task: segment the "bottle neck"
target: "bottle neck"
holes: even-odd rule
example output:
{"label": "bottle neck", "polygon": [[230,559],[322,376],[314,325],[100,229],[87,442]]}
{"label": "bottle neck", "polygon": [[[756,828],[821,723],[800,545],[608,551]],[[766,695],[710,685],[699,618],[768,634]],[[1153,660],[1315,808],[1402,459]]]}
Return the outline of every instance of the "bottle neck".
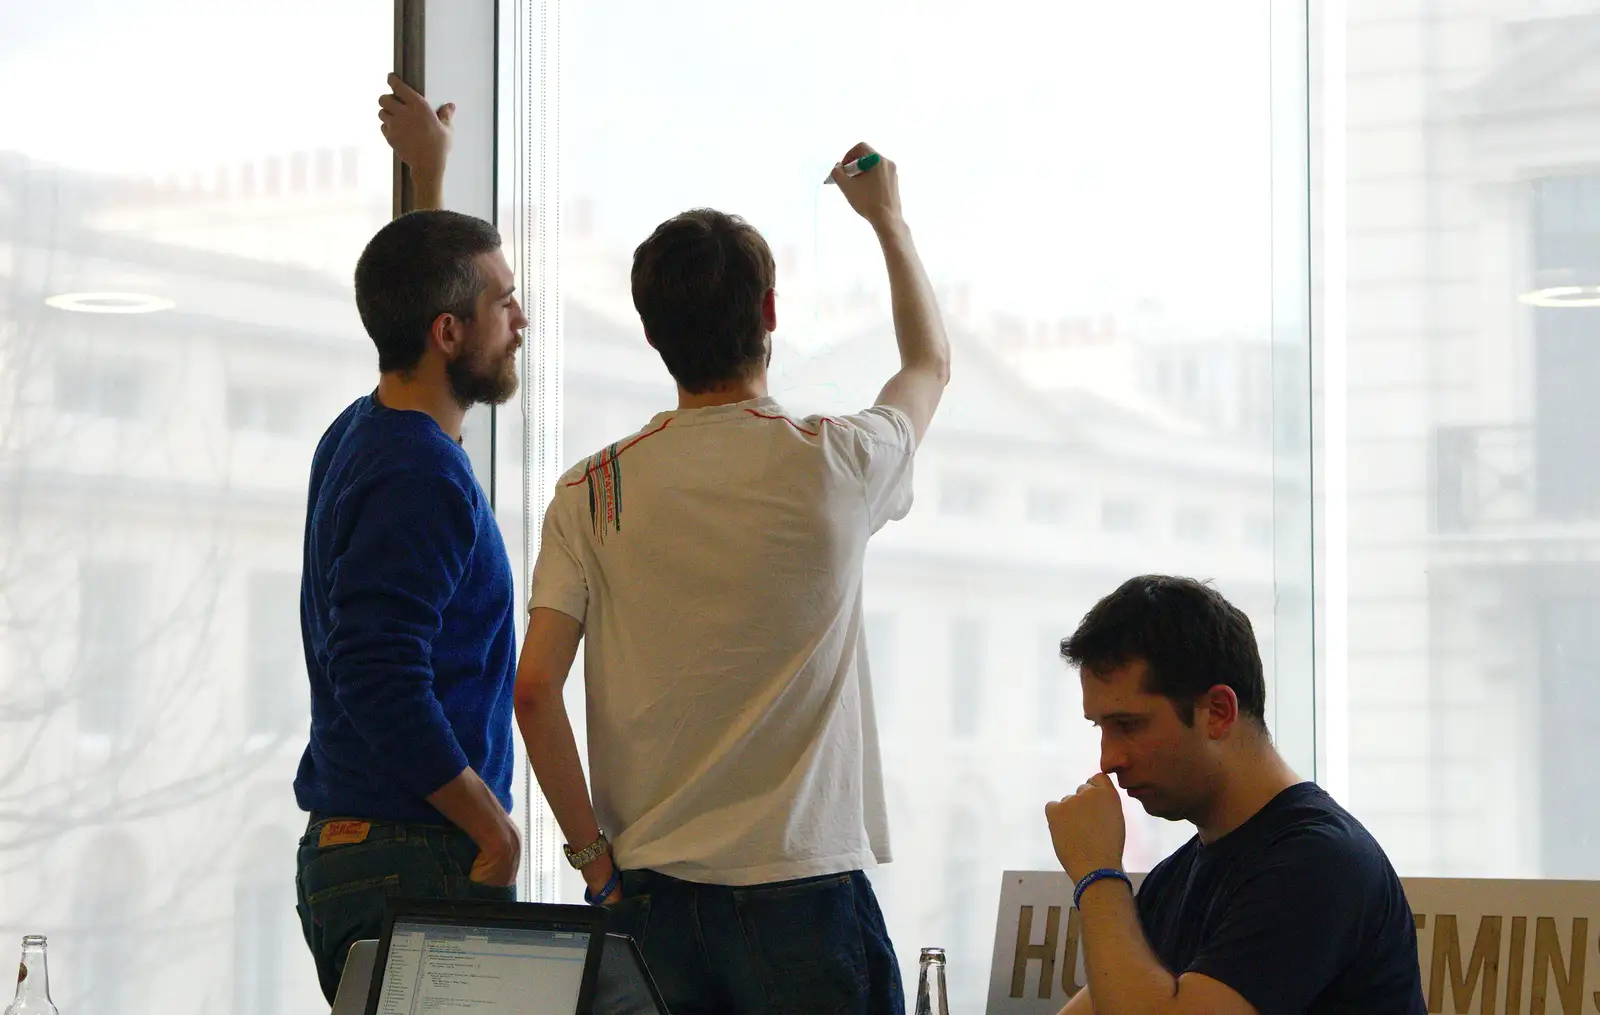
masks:
{"label": "bottle neck", "polygon": [[46,951],[45,944],[25,942],[23,950],[16,995],[17,1000],[50,1001]]}

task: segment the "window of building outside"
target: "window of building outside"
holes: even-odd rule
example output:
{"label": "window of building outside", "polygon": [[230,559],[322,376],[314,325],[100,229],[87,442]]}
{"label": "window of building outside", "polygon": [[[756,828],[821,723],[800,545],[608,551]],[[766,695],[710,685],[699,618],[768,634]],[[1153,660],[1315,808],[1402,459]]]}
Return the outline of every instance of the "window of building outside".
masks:
{"label": "window of building outside", "polygon": [[84,1010],[112,1012],[146,1010],[150,978],[141,961],[144,955],[140,922],[152,898],[146,893],[144,877],[148,872],[142,849],[132,836],[118,831],[101,834],[93,843],[79,869],[72,910],[74,925],[80,929],[79,947],[67,955],[51,939],[52,994],[63,1006],[70,1003]]}
{"label": "window of building outside", "polygon": [[1180,540],[1190,542],[1206,540],[1212,536],[1214,528],[1214,516],[1209,510],[1194,508],[1181,508],[1174,517],[1174,534]]}
{"label": "window of building outside", "polygon": [[969,738],[978,732],[984,721],[983,711],[986,664],[983,623],[973,617],[959,617],[952,620],[949,627],[949,676],[948,695],[951,733],[958,738]]}
{"label": "window of building outside", "polygon": [[[318,435],[350,401],[372,389],[376,357],[355,313],[350,281],[357,254],[391,213],[391,160],[374,112],[393,58],[393,3],[376,0],[287,0],[269,5],[139,0],[122,4],[8,6],[0,36],[0,92],[28,98],[7,112],[0,150],[0,558],[0,900],[0,949],[33,932],[49,935],[53,995],[63,1011],[127,1015],[327,1011],[292,913],[293,835],[274,841],[272,858],[250,854],[250,829],[304,827],[291,788],[307,722],[294,581],[302,538],[308,468]],[[240,432],[269,432],[272,441],[240,441]]]}
{"label": "window of building outside", "polygon": [[289,978],[290,968],[305,961],[303,940],[295,909],[295,890],[292,877],[285,878],[283,856],[295,848],[293,836],[260,826],[252,828],[248,837],[250,844],[236,877],[233,893],[233,1015],[289,1015],[293,1011],[284,1000],[279,986]]}
{"label": "window of building outside", "polygon": [[[1098,736],[1082,715],[1076,676],[1053,655],[1090,606],[1125,576],[1173,568],[1169,520],[1159,538],[1104,539],[1098,499],[1108,489],[1132,506],[1178,504],[1205,490],[1237,518],[1273,518],[1273,447],[1226,409],[1237,388],[1257,406],[1274,404],[1274,375],[1238,366],[1272,361],[1271,109],[1268,5],[998,3],[971,10],[870,0],[852,6],[849,30],[803,6],[708,0],[669,5],[630,1],[563,7],[560,118],[562,461],[569,466],[676,404],[671,380],[643,337],[625,285],[632,250],[661,220],[703,204],[743,215],[767,236],[777,261],[779,308],[770,375],[771,392],[791,412],[846,413],[868,405],[898,364],[885,275],[872,233],[822,179],[849,146],[864,139],[898,163],[906,215],[938,293],[954,351],[952,381],[920,452],[911,514],[875,535],[867,560],[868,637],[877,675],[880,629],[893,624],[895,693],[879,696],[882,727],[942,734],[882,738],[895,862],[872,873],[909,983],[921,945],[948,946],[953,1007],[981,1008],[1002,870],[1054,865],[1041,805],[1074,789],[1098,764]],[[1188,545],[1185,561],[1247,611],[1264,639],[1275,629],[1274,555],[1242,552],[1237,537]],[[1127,863],[1144,871],[1188,834],[1131,810]],[[1056,524],[1055,486],[1085,491],[1084,511]],[[1009,702],[1051,708],[1052,716],[1019,720]],[[1157,387],[1164,370],[1173,389],[1196,388],[1185,400]],[[1200,398],[1200,378],[1231,379]],[[1182,349],[1189,366],[1162,367]]]}
{"label": "window of building outside", "polygon": [[1112,498],[1103,502],[1101,512],[1101,525],[1106,532],[1127,534],[1139,531],[1145,519],[1145,509],[1138,503],[1130,499]]}
{"label": "window of building outside", "polygon": [[1049,525],[1062,525],[1069,519],[1071,511],[1071,498],[1065,491],[1051,487],[1030,486],[1027,492],[1025,506],[1025,513],[1027,520],[1036,524]]}
{"label": "window of building outside", "polygon": [[1077,678],[1060,656],[1059,641],[1072,632],[1044,626],[1035,633],[1034,642],[1026,648],[1036,662],[1035,732],[1040,742],[1048,745],[1058,740],[1063,727],[1082,715],[1074,716],[1071,707],[1076,702]]}
{"label": "window of building outside", "polygon": [[138,720],[139,680],[149,664],[144,646],[146,614],[143,608],[149,585],[148,567],[142,563],[86,560],[78,568],[79,610],[76,697],[78,704],[78,730],[83,734],[120,740],[129,735]]}
{"label": "window of building outside", "polygon": [[[977,786],[968,786],[959,796],[964,800],[973,800],[973,804],[960,805],[948,815],[945,840],[951,845],[946,854],[944,877],[945,908],[943,934],[948,954],[961,954],[978,949],[987,950],[993,921],[984,904],[985,841],[981,829],[992,826],[995,816],[975,804],[986,796]],[[909,992],[914,992],[916,981],[912,979]]]}
{"label": "window of building outside", "polygon": [[1353,0],[1347,5],[1343,176],[1347,273],[1343,443],[1349,486],[1340,492],[1347,515],[1348,645],[1329,656],[1348,687],[1347,804],[1373,831],[1405,876],[1600,877],[1600,809],[1595,808],[1600,752],[1591,730],[1600,700],[1596,597],[1600,579],[1600,470],[1594,468],[1600,385],[1600,174],[1589,138],[1600,128],[1600,87],[1587,71],[1600,56],[1600,2],[1519,0],[1491,5],[1448,0],[1402,10],[1384,0]]}
{"label": "window of building outside", "polygon": [[299,627],[299,574],[290,572],[263,571],[250,574],[247,586],[247,692],[244,698],[245,725],[250,734],[273,736],[301,735],[309,707],[305,658]]}
{"label": "window of building outside", "polygon": [[271,387],[235,382],[227,388],[227,405],[228,425],[235,430],[281,435],[290,435],[306,427],[307,421],[303,412],[304,394],[289,387]]}
{"label": "window of building outside", "polygon": [[1267,514],[1251,514],[1244,519],[1242,525],[1242,541],[1245,547],[1258,550],[1272,548],[1275,528],[1272,516]]}
{"label": "window of building outside", "polygon": [[149,379],[145,367],[135,363],[112,361],[96,361],[86,356],[81,358],[65,358],[57,364],[54,379],[56,404],[62,412],[78,414],[86,417],[116,420],[136,420],[144,414],[147,407]]}
{"label": "window of building outside", "polygon": [[965,475],[942,476],[939,483],[938,511],[949,516],[974,518],[982,516],[987,509],[991,499],[991,489],[980,477]]}

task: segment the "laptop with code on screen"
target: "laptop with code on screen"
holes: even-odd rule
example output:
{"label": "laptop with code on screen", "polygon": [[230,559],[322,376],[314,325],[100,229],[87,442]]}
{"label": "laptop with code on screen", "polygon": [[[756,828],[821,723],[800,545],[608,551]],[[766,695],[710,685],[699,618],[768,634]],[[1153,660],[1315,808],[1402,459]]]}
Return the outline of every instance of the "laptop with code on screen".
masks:
{"label": "laptop with code on screen", "polygon": [[388,913],[375,959],[364,1015],[418,1015],[425,1012],[460,1010],[492,1015],[590,1015],[605,942],[605,913],[590,906],[458,901],[396,902]]}

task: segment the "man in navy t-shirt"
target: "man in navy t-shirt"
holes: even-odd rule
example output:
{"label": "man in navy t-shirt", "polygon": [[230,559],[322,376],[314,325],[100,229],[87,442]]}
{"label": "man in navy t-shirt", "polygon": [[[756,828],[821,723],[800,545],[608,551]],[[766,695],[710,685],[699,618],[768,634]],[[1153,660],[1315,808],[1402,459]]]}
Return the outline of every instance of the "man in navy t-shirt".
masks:
{"label": "man in navy t-shirt", "polygon": [[[1077,885],[1088,986],[1069,1002],[1062,1015],[1254,1015],[1357,1013],[1364,1015],[1424,1015],[1414,921],[1397,875],[1379,846],[1361,824],[1313,783],[1302,781],[1276,753],[1264,720],[1265,686],[1258,648],[1249,620],[1214,590],[1193,580],[1160,576],[1133,578],[1097,604],[1062,646],[1062,656],[1080,669],[1085,716],[1102,731],[1101,775],[1045,809],[1057,857]],[[1111,777],[1153,816],[1194,823],[1199,833],[1149,874],[1135,899],[1121,870],[1125,831],[1122,802]]]}
{"label": "man in navy t-shirt", "polygon": [[[312,461],[302,571],[301,621],[313,708],[310,738],[295,781],[296,800],[312,817],[298,850],[297,903],[324,993],[332,1000],[352,941],[379,936],[386,900],[392,896],[512,900],[520,862],[521,839],[509,814],[514,770],[512,716],[517,616],[510,563],[491,506],[460,443],[463,416],[473,404],[505,402],[517,389],[515,358],[527,320],[513,295],[515,284],[493,225],[469,216],[431,209],[405,215],[379,230],[362,253],[355,271],[356,308],[378,351],[380,377],[375,391],[354,401],[325,432]],[[421,204],[437,206],[444,145],[434,138],[435,165],[411,165]],[[424,107],[409,109],[409,128],[448,133],[449,118]]]}

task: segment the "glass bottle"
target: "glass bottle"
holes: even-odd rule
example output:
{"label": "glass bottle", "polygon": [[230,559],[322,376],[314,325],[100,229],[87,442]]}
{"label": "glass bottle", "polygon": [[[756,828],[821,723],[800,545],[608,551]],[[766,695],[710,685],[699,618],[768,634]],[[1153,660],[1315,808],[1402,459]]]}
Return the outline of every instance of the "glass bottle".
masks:
{"label": "glass bottle", "polygon": [[15,999],[5,1010],[5,1015],[60,1015],[50,998],[46,954],[47,938],[41,935],[24,936]]}
{"label": "glass bottle", "polygon": [[939,947],[922,948],[919,963],[919,977],[916,1000],[915,1015],[949,1015],[945,974],[946,962],[944,949]]}

